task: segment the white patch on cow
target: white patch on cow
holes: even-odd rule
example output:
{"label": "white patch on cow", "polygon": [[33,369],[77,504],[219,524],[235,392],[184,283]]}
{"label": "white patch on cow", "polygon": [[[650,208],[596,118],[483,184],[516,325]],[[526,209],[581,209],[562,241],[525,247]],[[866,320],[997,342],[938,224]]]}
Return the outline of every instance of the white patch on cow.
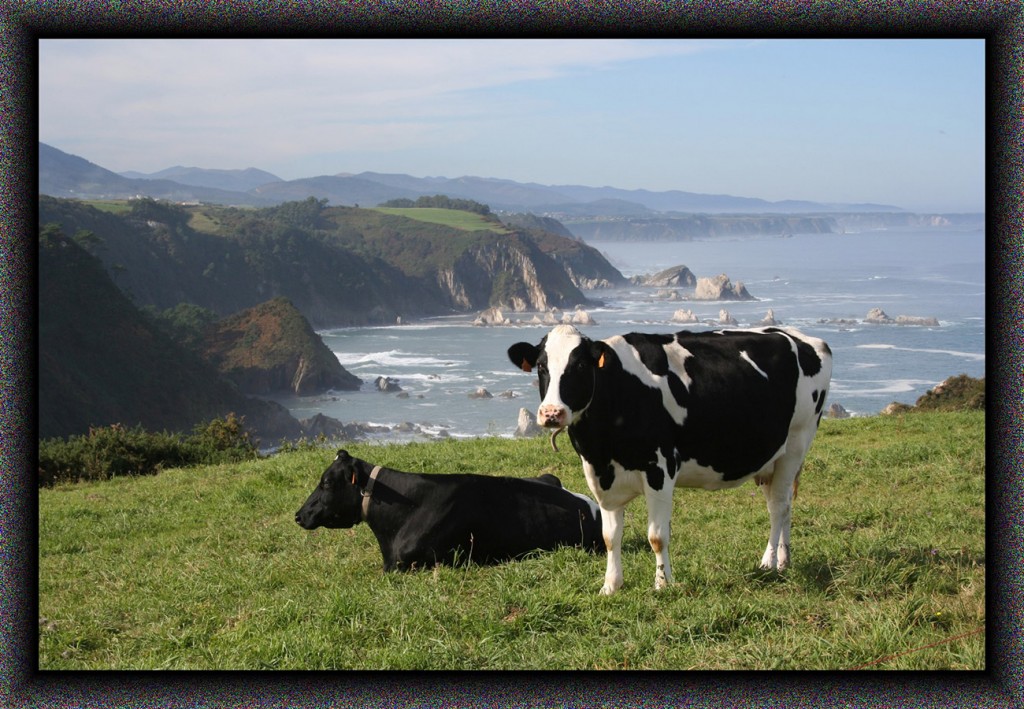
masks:
{"label": "white patch on cow", "polygon": [[693,354],[676,341],[674,341],[664,346],[670,370],[678,376],[688,391],[691,387],[692,379],[688,374],[685,368],[685,361]]}
{"label": "white patch on cow", "polygon": [[[559,406],[568,410],[569,408],[560,398],[560,379],[566,368],[572,351],[582,343],[582,334],[574,327],[570,325],[558,325],[549,333],[545,342],[545,350],[547,357],[547,367],[550,378],[548,389],[538,411],[538,424],[543,426],[539,411],[547,406]],[[576,415],[581,412],[571,412]]]}
{"label": "white patch on cow", "polygon": [[[686,418],[686,409],[680,406],[671,392],[667,377],[656,375],[643,364],[636,349],[627,343],[623,336],[614,336],[603,341],[616,352],[625,372],[632,375],[645,385],[660,391],[664,408],[676,424],[681,426]],[[669,359],[670,370],[677,374],[688,388],[690,381],[681,365],[690,353],[676,343],[672,343],[664,348]]]}
{"label": "white patch on cow", "polygon": [[597,503],[589,497],[585,495],[567,490],[566,491],[587,503],[594,521],[600,518],[600,509]]}
{"label": "white patch on cow", "polygon": [[740,352],[740,357],[752,366],[756,372],[762,376],[765,380],[769,380],[768,374],[759,367],[753,360],[745,350]]}

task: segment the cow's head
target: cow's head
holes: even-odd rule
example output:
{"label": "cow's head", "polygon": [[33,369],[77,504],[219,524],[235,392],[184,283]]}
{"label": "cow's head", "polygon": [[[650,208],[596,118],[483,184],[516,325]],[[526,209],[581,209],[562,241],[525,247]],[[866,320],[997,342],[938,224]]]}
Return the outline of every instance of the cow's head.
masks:
{"label": "cow's head", "polygon": [[608,347],[602,342],[590,340],[570,325],[558,325],[535,346],[524,341],[513,345],[508,350],[508,355],[513,364],[527,372],[537,369],[541,400],[537,415],[537,424],[557,432],[576,422],[586,410],[593,398],[596,381],[597,370],[605,366]]}
{"label": "cow's head", "polygon": [[323,473],[319,483],[296,514],[295,520],[301,527],[311,530],[321,526],[331,528],[350,528],[362,521],[361,503],[362,499],[361,490],[368,478],[364,462],[350,456],[346,450],[339,450],[336,458]]}

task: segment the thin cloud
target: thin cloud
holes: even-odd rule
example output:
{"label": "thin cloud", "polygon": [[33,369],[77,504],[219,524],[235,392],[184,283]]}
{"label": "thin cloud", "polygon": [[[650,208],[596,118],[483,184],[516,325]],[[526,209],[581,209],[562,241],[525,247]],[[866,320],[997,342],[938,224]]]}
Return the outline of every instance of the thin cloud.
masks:
{"label": "thin cloud", "polygon": [[[252,161],[274,161],[322,152],[403,149],[419,140],[444,139],[472,119],[528,110],[529,106],[492,106],[474,99],[473,92],[517,83],[542,81],[578,72],[597,71],[625,61],[706,51],[711,45],[699,43],[607,40],[572,41],[536,40],[520,41],[210,40],[44,40],[40,47],[40,134],[45,141],[51,135],[72,143],[87,129],[91,140],[107,143],[107,151],[137,168],[144,155],[151,170],[168,163],[170,156],[192,155],[205,165],[240,154],[250,154]],[[84,126],[87,115],[103,116],[103,120]],[[448,120],[447,129],[434,124]],[[114,169],[128,169],[123,162]]]}

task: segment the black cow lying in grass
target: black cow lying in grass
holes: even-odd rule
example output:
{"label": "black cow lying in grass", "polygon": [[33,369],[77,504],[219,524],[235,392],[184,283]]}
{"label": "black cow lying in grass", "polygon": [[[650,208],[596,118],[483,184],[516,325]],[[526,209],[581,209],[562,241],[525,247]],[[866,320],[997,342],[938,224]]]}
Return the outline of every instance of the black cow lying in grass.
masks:
{"label": "black cow lying in grass", "polygon": [[589,551],[604,551],[599,507],[587,497],[564,490],[558,478],[550,474],[530,479],[469,474],[414,474],[373,465],[341,450],[321,477],[320,482],[296,515],[296,522],[304,528],[350,528],[364,520],[376,536],[383,555],[385,570],[399,570],[465,563],[492,564],[517,558],[537,550],[551,550],[561,546],[580,546]]}

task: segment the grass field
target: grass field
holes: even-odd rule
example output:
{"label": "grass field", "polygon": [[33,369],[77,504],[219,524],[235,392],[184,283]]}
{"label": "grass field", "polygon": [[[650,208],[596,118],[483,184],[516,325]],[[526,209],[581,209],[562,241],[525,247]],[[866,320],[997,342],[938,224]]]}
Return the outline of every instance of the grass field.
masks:
{"label": "grass field", "polygon": [[441,208],[394,208],[376,207],[373,211],[410,218],[416,220],[450,227],[467,231],[493,231],[499,233],[507,233],[508,229],[499,223],[487,220],[481,215],[466,211]]}
{"label": "grass field", "polygon": [[[303,531],[293,518],[335,451],[298,451],[248,463],[166,471],[157,475],[39,490],[39,669],[775,669],[983,669],[985,665],[984,413],[926,413],[824,421],[804,467],[794,513],[791,569],[781,574],[756,569],[768,536],[768,519],[762,495],[752,484],[728,491],[677,490],[671,551],[676,582],[663,592],[652,591],[654,559],[646,541],[643,499],[628,506],[623,546],[625,587],[613,597],[599,597],[605,559],[568,548],[495,567],[440,568],[404,574],[383,574],[379,549],[369,529]],[[573,491],[586,491],[578,459],[567,444],[556,455],[545,440],[482,439],[385,446],[349,445],[352,454],[399,469],[438,472],[475,471],[519,475],[553,472]]]}
{"label": "grass field", "polygon": [[126,214],[131,211],[131,203],[127,200],[86,200],[85,203],[99,210],[118,215]]}

